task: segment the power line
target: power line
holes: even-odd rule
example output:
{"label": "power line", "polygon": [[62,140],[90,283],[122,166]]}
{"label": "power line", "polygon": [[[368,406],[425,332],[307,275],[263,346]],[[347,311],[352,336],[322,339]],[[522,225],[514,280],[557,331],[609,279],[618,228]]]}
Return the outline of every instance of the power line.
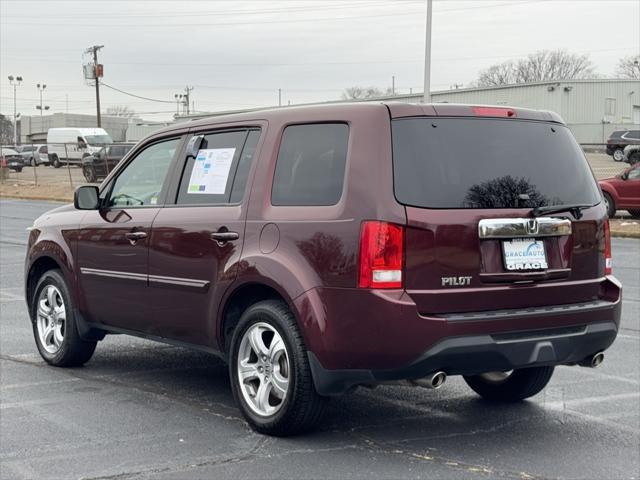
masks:
{"label": "power line", "polygon": [[138,95],[127,92],[107,84],[103,82],[101,82],[102,85],[108,88],[126,95],[137,98],[149,101],[163,103],[168,103],[172,104],[176,102],[172,101],[156,99],[155,99]]}

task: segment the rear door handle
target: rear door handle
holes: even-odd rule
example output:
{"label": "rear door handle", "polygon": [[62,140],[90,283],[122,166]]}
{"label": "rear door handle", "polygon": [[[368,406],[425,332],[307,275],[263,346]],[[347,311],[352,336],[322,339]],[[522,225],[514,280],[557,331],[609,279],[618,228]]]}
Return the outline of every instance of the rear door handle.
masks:
{"label": "rear door handle", "polygon": [[220,245],[224,245],[227,242],[237,240],[239,239],[239,233],[235,232],[223,230],[221,231],[211,233],[211,239],[215,241]]}
{"label": "rear door handle", "polygon": [[130,241],[131,245],[135,245],[139,240],[143,240],[147,237],[147,233],[142,231],[136,231],[132,232],[126,232],[125,237]]}

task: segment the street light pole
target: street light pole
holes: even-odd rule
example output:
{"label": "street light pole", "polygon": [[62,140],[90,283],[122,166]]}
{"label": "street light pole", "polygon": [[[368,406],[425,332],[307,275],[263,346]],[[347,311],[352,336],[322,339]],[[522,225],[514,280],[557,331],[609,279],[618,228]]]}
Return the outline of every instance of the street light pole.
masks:
{"label": "street light pole", "polygon": [[16,88],[20,85],[23,79],[21,76],[17,76],[14,78],[11,74],[8,77],[10,83],[13,87],[14,97],[14,145],[17,145],[18,142],[17,137],[17,102],[16,98],[17,94]]}
{"label": "street light pole", "polygon": [[431,65],[432,17],[432,0],[427,0],[426,23],[425,53],[424,76],[423,102],[428,104],[431,100],[430,87]]}
{"label": "street light pole", "polygon": [[37,83],[37,88],[39,92],[40,102],[38,106],[36,107],[39,111],[40,109],[41,126],[39,127],[43,128],[43,122],[42,118],[43,114],[43,110],[46,110],[50,108],[47,106],[43,107],[43,103],[42,98],[44,89],[46,89],[46,84],[41,84]]}

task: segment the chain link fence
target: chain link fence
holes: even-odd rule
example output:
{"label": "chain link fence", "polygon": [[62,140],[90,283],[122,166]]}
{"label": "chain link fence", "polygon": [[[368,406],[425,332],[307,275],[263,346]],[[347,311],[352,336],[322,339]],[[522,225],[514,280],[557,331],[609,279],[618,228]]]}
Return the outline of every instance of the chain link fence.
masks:
{"label": "chain link fence", "polygon": [[133,143],[113,143],[101,149],[80,148],[77,143],[52,143],[44,144],[35,142],[18,145],[0,145],[0,181],[19,185],[42,186],[53,185],[60,186],[65,185],[72,189],[82,184],[97,183],[106,177],[128,150],[132,147]]}

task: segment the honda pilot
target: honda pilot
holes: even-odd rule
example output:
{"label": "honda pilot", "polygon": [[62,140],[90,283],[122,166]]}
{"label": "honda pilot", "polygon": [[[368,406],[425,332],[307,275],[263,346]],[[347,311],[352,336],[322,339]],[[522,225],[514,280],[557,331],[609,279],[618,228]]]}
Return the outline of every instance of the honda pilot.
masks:
{"label": "honda pilot", "polygon": [[363,386],[398,383],[437,388],[451,375],[461,375],[474,392],[492,402],[515,402],[537,395],[548,383],[557,365],[597,366],[618,333],[622,287],[612,274],[609,224],[601,193],[583,154],[568,128],[556,114],[517,108],[438,104],[361,103],[279,109],[218,117],[170,126],[140,141],[99,186],[78,187],[73,205],[59,207],[38,218],[30,229],[25,270],[26,298],[37,348],[45,361],[60,368],[86,364],[106,334],[127,334],[213,353],[228,362],[232,392],[242,413],[254,430],[273,435],[289,435],[308,429],[318,421],[329,398]]}

